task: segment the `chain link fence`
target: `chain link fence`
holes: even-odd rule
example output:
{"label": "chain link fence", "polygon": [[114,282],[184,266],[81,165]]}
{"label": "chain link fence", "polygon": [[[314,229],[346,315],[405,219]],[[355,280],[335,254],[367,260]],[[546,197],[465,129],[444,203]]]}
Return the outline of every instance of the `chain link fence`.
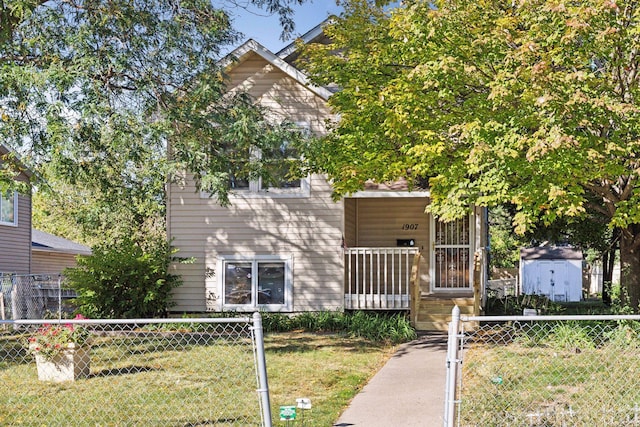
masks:
{"label": "chain link fence", "polygon": [[450,326],[445,414],[445,426],[483,427],[516,426],[528,427],[605,426],[640,426],[640,316],[569,316],[461,317],[454,312],[454,320]]}
{"label": "chain link fence", "polygon": [[5,274],[0,273],[0,320],[13,319],[40,319],[53,317],[60,318],[74,310],[69,301],[77,296],[75,291],[65,286],[64,277],[59,274],[49,274],[27,275]]}
{"label": "chain link fence", "polygon": [[[241,426],[271,426],[261,319],[257,312],[252,318],[208,319],[83,320],[41,321],[1,321],[0,329],[0,426],[197,426],[218,425]],[[58,345],[61,336],[74,336],[77,346]]]}

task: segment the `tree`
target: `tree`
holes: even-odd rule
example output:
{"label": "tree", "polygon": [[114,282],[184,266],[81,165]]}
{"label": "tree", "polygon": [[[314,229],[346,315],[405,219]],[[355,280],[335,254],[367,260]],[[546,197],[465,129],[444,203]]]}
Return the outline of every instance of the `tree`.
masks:
{"label": "tree", "polygon": [[333,46],[309,46],[306,67],[317,84],[336,84],[342,89],[329,100],[341,120],[324,144],[309,147],[311,169],[325,171],[334,182],[337,195],[359,190],[366,179],[388,180],[400,177],[428,178],[432,196],[428,210],[446,220],[461,216],[472,205],[490,206],[509,203],[516,207],[516,231],[523,233],[538,223],[550,224],[561,218],[578,218],[590,213],[604,217],[609,228],[620,230],[620,256],[629,304],[637,310],[640,296],[640,192],[638,187],[640,146],[640,3],[631,0],[531,1],[407,1],[403,7],[388,12],[368,0],[352,0],[345,7],[345,14],[325,30],[334,42]]}
{"label": "tree", "polygon": [[[251,0],[240,5],[232,0],[215,7],[209,0],[161,0],[133,2],[126,0],[0,0],[0,141],[16,150],[42,180],[34,185],[34,223],[43,228],[91,244],[132,235],[142,240],[150,232],[156,234],[164,229],[164,186],[177,170],[194,172],[199,188],[217,196],[223,203],[227,202],[229,176],[267,176],[269,171],[258,162],[237,162],[229,141],[237,141],[236,151],[248,152],[250,146],[267,147],[293,132],[292,127],[266,120],[266,113],[244,95],[225,96],[225,75],[220,65],[220,55],[239,38],[228,15],[232,8],[251,6],[279,16],[284,37],[293,30],[291,4],[300,4],[304,0]],[[17,185],[12,178],[16,171],[3,166],[0,170],[0,188]],[[172,147],[171,158],[166,154],[169,141]]]}

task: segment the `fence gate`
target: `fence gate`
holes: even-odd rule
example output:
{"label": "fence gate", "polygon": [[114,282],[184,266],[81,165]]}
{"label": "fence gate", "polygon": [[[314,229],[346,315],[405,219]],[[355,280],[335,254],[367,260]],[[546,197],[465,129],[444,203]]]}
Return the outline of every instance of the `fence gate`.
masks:
{"label": "fence gate", "polygon": [[[257,313],[251,318],[203,319],[76,320],[16,320],[0,322],[0,393],[0,426],[203,426],[210,425],[271,427],[271,411],[266,371],[261,316]],[[73,333],[79,343],[87,339],[85,344],[62,349],[46,346],[60,333]]]}
{"label": "fence gate", "polygon": [[444,426],[483,427],[496,427],[640,426],[640,316],[565,316],[461,317],[456,307],[450,327],[447,366],[447,383]]}

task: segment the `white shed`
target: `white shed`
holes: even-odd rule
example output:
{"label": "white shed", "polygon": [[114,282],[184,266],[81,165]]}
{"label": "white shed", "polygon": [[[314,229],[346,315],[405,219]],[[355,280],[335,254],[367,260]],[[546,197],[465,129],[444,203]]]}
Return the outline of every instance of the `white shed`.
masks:
{"label": "white shed", "polygon": [[521,293],[528,294],[544,295],[553,301],[580,301],[582,294],[582,252],[574,248],[564,247],[536,247],[521,249],[520,260],[520,273]]}

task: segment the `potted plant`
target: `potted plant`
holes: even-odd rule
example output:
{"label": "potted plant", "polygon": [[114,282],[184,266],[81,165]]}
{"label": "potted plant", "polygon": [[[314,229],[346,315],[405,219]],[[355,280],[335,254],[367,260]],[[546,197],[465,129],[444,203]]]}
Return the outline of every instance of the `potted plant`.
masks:
{"label": "potted plant", "polygon": [[[68,323],[66,324],[46,324],[41,327],[29,338],[28,343],[29,352],[35,356],[39,380],[59,382],[64,381],[73,381],[79,378],[88,378],[90,371],[89,344],[90,333],[85,327]],[[75,319],[85,319],[80,314]]]}

